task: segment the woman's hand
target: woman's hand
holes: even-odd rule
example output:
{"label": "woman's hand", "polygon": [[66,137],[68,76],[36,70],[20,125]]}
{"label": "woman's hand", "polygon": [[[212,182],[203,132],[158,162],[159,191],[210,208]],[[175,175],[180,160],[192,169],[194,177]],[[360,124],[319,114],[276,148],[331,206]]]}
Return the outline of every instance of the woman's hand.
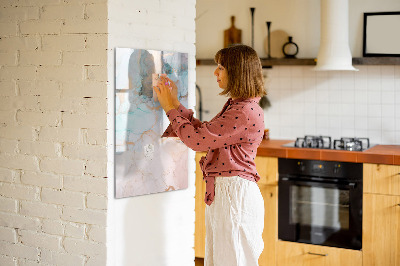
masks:
{"label": "woman's hand", "polygon": [[[175,84],[169,78],[162,76],[160,76],[160,80],[156,87],[155,85],[153,89],[157,95],[158,101],[159,101],[161,106],[167,114],[167,112],[172,109],[175,109],[174,103],[174,99],[175,97],[177,102],[177,90],[177,89]],[[170,87],[170,82],[172,87],[171,89]],[[176,92],[173,92],[174,89]],[[175,96],[172,94],[175,93]],[[175,85],[175,89],[174,88]]]}
{"label": "woman's hand", "polygon": [[[177,108],[179,107],[180,103],[178,99],[178,90],[177,86],[172,80],[165,76],[161,77],[165,79],[166,79],[169,84],[170,84],[171,90],[171,94],[174,107]],[[178,80],[177,83],[179,82]],[[164,82],[165,84],[165,81]]]}

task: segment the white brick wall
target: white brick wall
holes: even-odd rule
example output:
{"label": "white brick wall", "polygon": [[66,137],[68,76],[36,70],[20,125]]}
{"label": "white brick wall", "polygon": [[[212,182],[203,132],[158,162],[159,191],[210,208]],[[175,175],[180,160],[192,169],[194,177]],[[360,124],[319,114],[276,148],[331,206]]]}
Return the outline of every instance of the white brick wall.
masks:
{"label": "white brick wall", "polygon": [[[113,189],[112,164],[107,170],[107,158],[112,158],[113,151],[111,135],[112,128],[112,87],[107,91],[107,84],[112,85],[114,64],[112,57],[116,44],[126,47],[171,50],[189,53],[189,89],[194,92],[195,74],[195,36],[194,32],[195,0],[113,2],[106,0],[86,0],[74,1],[52,0],[19,0],[17,5],[13,0],[1,0],[0,5],[0,88],[0,265],[106,265],[106,255],[116,253],[106,250],[106,244],[117,248],[125,245],[106,239],[107,217],[119,212],[119,218],[124,222],[126,213],[122,212],[121,203],[113,204]],[[170,237],[181,239],[185,246],[170,246],[163,241],[154,241],[162,245],[158,249],[170,248],[169,255],[179,251],[180,256],[171,258],[164,254],[163,262],[173,265],[191,265],[194,254],[192,247],[185,245],[193,242],[194,218],[194,164],[190,166],[190,189],[160,196],[166,199],[156,199],[155,203],[161,204],[166,200],[174,212],[164,216],[162,224],[175,224]],[[148,255],[138,256],[129,249],[123,260],[135,255],[138,262],[155,260],[158,266],[161,260],[149,251]],[[128,213],[141,213],[141,203],[130,205]],[[108,12],[118,11],[112,22],[108,22]],[[136,241],[135,248],[143,248],[137,239],[131,238],[129,245]],[[132,227],[128,225],[119,228],[123,234]],[[175,209],[178,202],[185,202],[185,206]],[[152,197],[145,205],[153,206],[154,201]],[[193,107],[194,99],[193,93],[188,104]],[[110,213],[109,206],[116,208]],[[116,260],[109,260],[111,266]],[[109,45],[110,40],[117,41]],[[183,222],[185,230],[181,230]]]}
{"label": "white brick wall", "polygon": [[107,204],[107,183],[105,166],[107,161],[106,133],[107,101],[107,1],[95,0],[70,1],[52,0],[11,0],[1,0],[0,5],[0,192],[0,265],[95,265],[106,265],[105,241]]}

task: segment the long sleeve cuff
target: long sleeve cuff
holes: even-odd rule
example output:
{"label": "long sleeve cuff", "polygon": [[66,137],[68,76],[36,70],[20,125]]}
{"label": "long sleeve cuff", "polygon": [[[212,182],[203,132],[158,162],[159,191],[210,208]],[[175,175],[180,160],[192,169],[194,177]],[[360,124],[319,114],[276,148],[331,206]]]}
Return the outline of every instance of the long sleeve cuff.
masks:
{"label": "long sleeve cuff", "polygon": [[[176,133],[174,131],[172,127],[172,121],[177,117],[175,116],[179,116],[179,112],[175,109],[171,109],[171,110],[166,113],[168,114],[166,114],[171,123],[169,125],[162,135],[161,138],[168,137],[178,137]],[[173,119],[169,118],[171,117],[175,117]],[[173,112],[171,111],[175,111],[176,112]],[[172,112],[172,114],[171,116],[171,112]],[[182,106],[181,104],[180,106]],[[178,109],[179,111],[179,108]]]}
{"label": "long sleeve cuff", "polygon": [[166,113],[166,114],[171,123],[177,118],[175,117],[181,116],[178,110],[176,109],[172,109],[170,110]]}
{"label": "long sleeve cuff", "polygon": [[190,120],[191,116],[193,115],[193,111],[184,107],[181,103],[177,109],[180,114],[181,115],[186,118]]}

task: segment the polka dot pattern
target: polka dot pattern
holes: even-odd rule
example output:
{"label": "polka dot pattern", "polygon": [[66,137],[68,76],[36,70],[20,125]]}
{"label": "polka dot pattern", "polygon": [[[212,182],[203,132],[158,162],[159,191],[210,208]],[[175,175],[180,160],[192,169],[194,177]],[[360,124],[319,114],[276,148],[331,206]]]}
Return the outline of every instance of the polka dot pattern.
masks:
{"label": "polka dot pattern", "polygon": [[179,137],[184,144],[195,151],[208,151],[207,155],[200,160],[200,166],[203,172],[203,178],[206,183],[206,191],[205,200],[206,204],[210,205],[214,198],[214,182],[216,176],[239,176],[251,181],[256,182],[260,179],[254,161],[257,149],[263,138],[264,127],[264,120],[263,111],[258,104],[260,98],[252,98],[248,99],[229,99],[219,113],[212,119],[208,122],[203,122],[193,117],[193,111],[185,108],[181,104],[177,109],[173,109],[168,112],[167,116],[171,123],[165,131],[162,137]]}

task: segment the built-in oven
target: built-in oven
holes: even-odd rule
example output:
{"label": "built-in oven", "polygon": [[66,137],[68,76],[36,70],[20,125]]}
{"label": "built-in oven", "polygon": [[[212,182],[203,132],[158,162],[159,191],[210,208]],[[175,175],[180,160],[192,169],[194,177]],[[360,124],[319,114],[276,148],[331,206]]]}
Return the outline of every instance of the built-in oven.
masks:
{"label": "built-in oven", "polygon": [[362,164],[356,163],[310,160],[287,159],[281,158],[278,161],[279,180],[278,207],[278,238],[282,240],[328,246],[360,250],[362,246],[362,177],[363,171]]}

